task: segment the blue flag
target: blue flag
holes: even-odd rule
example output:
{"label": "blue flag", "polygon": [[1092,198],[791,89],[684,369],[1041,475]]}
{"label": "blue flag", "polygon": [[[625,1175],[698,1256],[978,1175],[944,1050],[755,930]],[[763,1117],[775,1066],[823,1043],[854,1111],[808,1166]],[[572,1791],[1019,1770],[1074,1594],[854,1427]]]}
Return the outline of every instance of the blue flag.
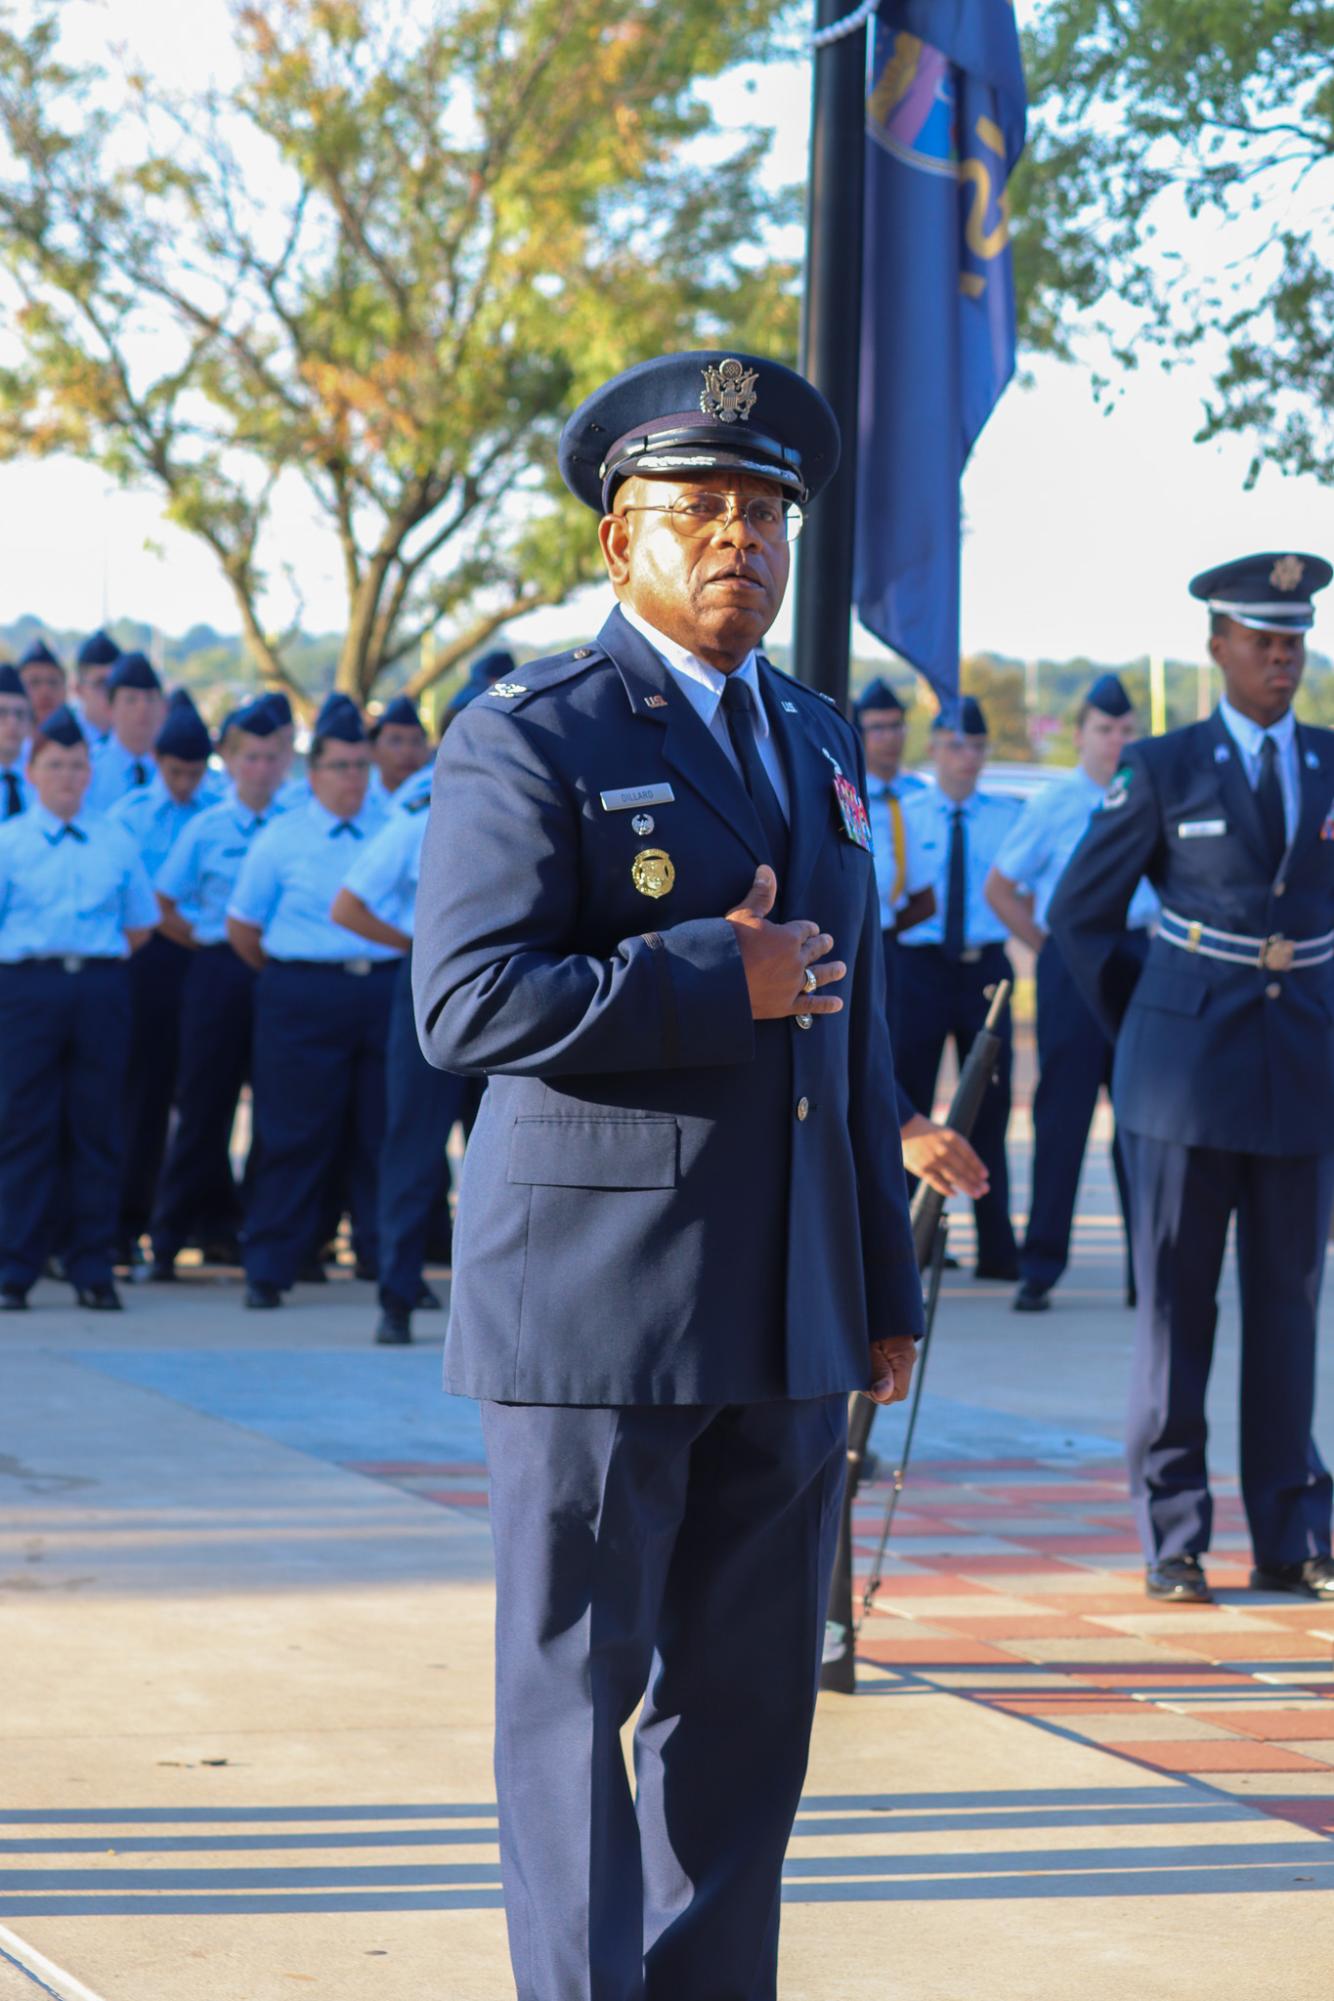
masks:
{"label": "blue flag", "polygon": [[944,703],[958,695],[960,480],[973,444],[1014,370],[1016,339],[1006,185],[1025,141],[1026,94],[1013,0],[882,0],[873,28],[867,114],[865,235],[854,597],[861,622],[924,674]]}

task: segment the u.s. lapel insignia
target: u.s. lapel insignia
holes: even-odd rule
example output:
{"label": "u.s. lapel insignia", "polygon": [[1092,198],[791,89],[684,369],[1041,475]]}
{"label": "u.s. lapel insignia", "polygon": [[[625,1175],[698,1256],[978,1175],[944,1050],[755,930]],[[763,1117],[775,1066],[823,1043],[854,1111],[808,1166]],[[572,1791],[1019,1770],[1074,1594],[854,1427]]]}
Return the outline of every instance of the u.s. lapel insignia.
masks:
{"label": "u.s. lapel insignia", "polygon": [[645,696],[643,705],[645,708],[654,709],[664,708],[668,705],[665,697],[656,693]]}
{"label": "u.s. lapel insignia", "polygon": [[515,699],[527,693],[526,685],[509,682],[498,682],[492,686],[489,692],[494,696],[503,700],[510,700]]}
{"label": "u.s. lapel insignia", "polygon": [[670,894],[676,879],[676,871],[669,855],[661,849],[645,849],[637,853],[633,859],[631,872],[633,885],[639,893],[656,900]]}
{"label": "u.s. lapel insignia", "polygon": [[1316,752],[1308,749],[1305,753],[1304,760],[1306,768],[1313,771],[1320,769],[1320,759]]}
{"label": "u.s. lapel insignia", "polygon": [[758,399],[756,387],[757,371],[745,368],[739,360],[730,358],[718,364],[707,364],[702,371],[706,385],[700,395],[700,407],[703,414],[725,423],[746,422]]}
{"label": "u.s. lapel insignia", "polygon": [[1220,744],[1215,746],[1214,753],[1214,759],[1216,763],[1221,764],[1229,761],[1230,753],[1227,746]]}
{"label": "u.s. lapel insignia", "polygon": [[786,700],[782,700],[780,705],[784,713],[796,715],[799,711],[796,705]]}

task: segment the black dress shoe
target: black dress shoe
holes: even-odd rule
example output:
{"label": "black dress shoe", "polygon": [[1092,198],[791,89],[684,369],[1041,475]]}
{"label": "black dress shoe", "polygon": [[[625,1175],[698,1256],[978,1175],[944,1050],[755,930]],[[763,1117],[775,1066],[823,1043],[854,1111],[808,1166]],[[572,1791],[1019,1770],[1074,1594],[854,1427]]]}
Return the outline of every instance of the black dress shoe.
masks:
{"label": "black dress shoe", "polygon": [[1334,1601],[1334,1560],[1326,1554],[1297,1563],[1275,1564],[1261,1564],[1251,1571],[1250,1586],[1254,1590],[1289,1593],[1303,1597]]}
{"label": "black dress shoe", "polygon": [[1214,1602],[1199,1558],[1193,1554],[1161,1560],[1146,1567],[1146,1594],[1153,1598],[1175,1602],[1208,1604]]}
{"label": "black dress shoe", "polygon": [[202,1240],[199,1245],[202,1262],[211,1265],[238,1265],[241,1261],[241,1248],[238,1240],[234,1237],[221,1237]]}
{"label": "black dress shoe", "polygon": [[1049,1310],[1050,1304],[1049,1289],[1032,1280],[1023,1280],[1012,1301],[1012,1310],[1021,1313],[1039,1313]]}
{"label": "black dress shoe", "polygon": [[327,1274],[323,1263],[318,1257],[311,1257],[302,1262],[297,1269],[296,1282],[303,1284],[323,1284],[327,1282]]}
{"label": "black dress shoe", "polygon": [[382,1304],[381,1313],[374,1335],[375,1343],[381,1345],[406,1345],[412,1342],[411,1320],[410,1313],[398,1305]]}
{"label": "black dress shoe", "polygon": [[247,1310],[273,1310],[282,1306],[282,1297],[280,1289],[273,1285],[261,1282],[251,1282],[246,1285],[244,1301]]}
{"label": "black dress shoe", "polygon": [[110,1281],[104,1281],[76,1288],[76,1301],[79,1306],[93,1311],[122,1311],[122,1302],[114,1284]]}
{"label": "black dress shoe", "polygon": [[7,1284],[0,1287],[0,1311],[9,1312],[28,1310],[28,1301],[26,1289],[17,1285]]}
{"label": "black dress shoe", "polygon": [[416,1309],[427,1310],[440,1310],[442,1302],[439,1296],[429,1283],[423,1280],[419,1288],[414,1304]]}
{"label": "black dress shoe", "polygon": [[1012,1283],[1018,1280],[1020,1275],[1016,1261],[999,1264],[978,1264],[973,1271],[975,1280],[1007,1282]]}

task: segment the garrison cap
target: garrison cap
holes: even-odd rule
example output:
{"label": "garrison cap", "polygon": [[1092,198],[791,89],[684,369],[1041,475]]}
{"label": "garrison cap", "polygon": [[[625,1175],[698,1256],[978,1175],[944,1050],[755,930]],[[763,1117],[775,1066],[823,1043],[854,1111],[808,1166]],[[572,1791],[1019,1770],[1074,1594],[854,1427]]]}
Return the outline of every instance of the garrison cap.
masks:
{"label": "garrison cap", "polygon": [[57,666],[63,670],[63,664],[43,639],[37,638],[28,647],[22,655],[19,663],[20,667],[39,664]]}
{"label": "garrison cap", "polygon": [[980,702],[972,696],[960,696],[950,703],[942,706],[932,722],[931,728],[935,732],[949,731],[967,736],[985,737],[989,734],[987,722]]}
{"label": "garrison cap", "polygon": [[270,697],[260,697],[234,710],[225,720],[219,733],[221,739],[231,727],[258,737],[265,738],[274,734],[281,725],[281,720]]}
{"label": "garrison cap", "polygon": [[76,656],[76,665],[81,668],[114,664],[121,656],[121,649],[104,629],[100,628],[83,641]]}
{"label": "garrison cap", "polygon": [[273,717],[275,728],[287,727],[292,725],[294,718],[290,700],[282,690],[270,690],[257,699],[265,704]]}
{"label": "garrison cap", "polygon": [[419,713],[414,703],[405,695],[401,694],[391,699],[376,720],[371,732],[372,740],[385,725],[423,729]]}
{"label": "garrison cap", "polygon": [[330,738],[349,743],[366,742],[366,730],[360,711],[350,697],[339,691],[332,691],[326,698],[315,720],[312,733],[314,738]]}
{"label": "garrison cap", "polygon": [[1095,679],[1084,697],[1087,706],[1096,709],[1112,718],[1120,718],[1132,712],[1133,704],[1119,677],[1114,673],[1108,672]]}
{"label": "garrison cap", "polygon": [[854,712],[858,719],[867,710],[904,712],[904,703],[890,683],[882,677],[875,677],[862,691],[855,704]]}
{"label": "garrison cap", "polygon": [[456,692],[449,704],[449,714],[456,714],[497,682],[515,679],[518,669],[513,656],[506,648],[497,648],[478,656],[471,665],[467,682]]}
{"label": "garrison cap", "polygon": [[15,696],[27,699],[26,692],[19,672],[10,662],[0,663],[0,695]]}
{"label": "garrison cap", "polygon": [[627,369],[589,396],[565,423],[559,446],[559,469],[570,492],[600,515],[607,511],[618,481],[640,473],[682,477],[710,471],[743,471],[775,480],[800,502],[814,496],[834,474],[840,457],[839,429],[831,408],[815,387],[783,363],[723,348],[662,356]]}
{"label": "garrison cap", "polygon": [[123,652],[114,664],[106,684],[108,697],[123,688],[161,692],[162,685],[158,675],[145,655],[138,651]]}
{"label": "garrison cap", "polygon": [[1265,552],[1220,565],[1196,575],[1188,585],[1191,596],[1206,603],[1211,612],[1225,615],[1253,630],[1304,633],[1314,622],[1313,595],[1330,583],[1334,570],[1328,561],[1307,553]]}
{"label": "garrison cap", "polygon": [[155,745],[156,754],[171,756],[187,762],[205,762],[211,754],[212,742],[207,727],[186,690],[175,691]]}
{"label": "garrison cap", "polygon": [[67,704],[60,704],[37,728],[34,734],[44,740],[69,748],[85,745],[86,741],[78,718]]}

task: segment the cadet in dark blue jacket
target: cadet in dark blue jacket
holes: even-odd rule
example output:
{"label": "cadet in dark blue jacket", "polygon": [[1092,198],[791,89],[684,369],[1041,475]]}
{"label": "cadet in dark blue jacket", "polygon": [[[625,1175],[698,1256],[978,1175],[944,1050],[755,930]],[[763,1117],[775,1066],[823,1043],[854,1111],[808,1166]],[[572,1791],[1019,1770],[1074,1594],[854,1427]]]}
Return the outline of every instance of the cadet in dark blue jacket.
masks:
{"label": "cadet in dark blue jacket", "polygon": [[[910,1237],[885,1006],[881,926],[858,736],[830,704],[769,666],[757,649],[782,600],[803,505],[835,470],[838,431],[819,393],[779,363],[720,351],[670,356],[632,369],[585,402],[562,434],[561,471],[595,515],[617,605],[594,643],[525,668],[472,701],[445,734],[423,852],[412,965],[420,1035],[434,1063],[491,1078],[468,1149],[457,1224],[446,1384],[483,1402],[497,1568],[497,1785],[511,1952],[520,2001],[776,1995],[780,1869],[805,1770],[845,1452],[846,1394],[870,1386],[882,1402],[906,1392],[922,1308]],[[642,1698],[632,1799],[618,1733]]]}
{"label": "cadet in dark blue jacket", "polygon": [[[1139,1308],[1130,1411],[1129,1466],[1152,1596],[1201,1601],[1210,1595],[1200,1559],[1209,1546],[1213,1513],[1206,1468],[1205,1396],[1217,1319],[1217,1291],[1229,1223],[1236,1216],[1242,1323],[1241,1486],[1255,1557],[1255,1587],[1334,1598],[1330,1540],[1331,1482],[1312,1437],[1317,1309],[1334,1189],[1334,733],[1297,724],[1290,709],[1303,669],[1312,595],[1331,581],[1331,565],[1314,556],[1268,552],[1202,573],[1190,589],[1211,611],[1210,654],[1222,672],[1225,694],[1211,719],[1132,746],[1062,878],[1048,913],[1052,937],[1116,1044],[1112,1094],[1127,1167]],[[1138,984],[1122,933],[1140,876],[1158,889],[1163,915]]]}

